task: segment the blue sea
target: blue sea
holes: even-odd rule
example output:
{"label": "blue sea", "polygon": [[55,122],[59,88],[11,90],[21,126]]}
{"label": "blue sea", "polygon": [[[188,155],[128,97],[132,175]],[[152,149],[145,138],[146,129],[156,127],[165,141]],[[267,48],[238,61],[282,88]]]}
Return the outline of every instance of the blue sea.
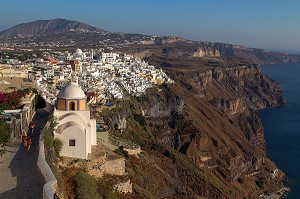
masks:
{"label": "blue sea", "polygon": [[300,199],[300,63],[284,63],[286,64],[266,65],[261,66],[262,69],[262,73],[280,83],[283,94],[288,103],[289,104],[285,107],[264,110],[259,113],[262,120],[265,131],[265,137],[268,157],[275,162],[278,168],[284,171],[290,181],[288,186],[292,189],[287,198],[290,199]]}

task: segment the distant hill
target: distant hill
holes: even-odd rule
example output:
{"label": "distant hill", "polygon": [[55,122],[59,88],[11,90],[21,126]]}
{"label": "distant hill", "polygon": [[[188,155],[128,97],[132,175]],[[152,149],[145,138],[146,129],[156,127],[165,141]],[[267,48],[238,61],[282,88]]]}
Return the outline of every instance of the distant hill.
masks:
{"label": "distant hill", "polygon": [[194,41],[188,40],[180,37],[172,36],[157,36],[132,33],[110,32],[80,22],[63,19],[53,19],[51,20],[39,20],[27,23],[20,24],[6,30],[0,32],[0,43],[5,43],[6,46],[28,48],[50,47],[51,48],[63,47],[74,48],[79,46],[89,48],[110,47],[113,49],[120,49],[125,47],[128,52],[145,56],[149,56],[153,53],[160,51],[165,56],[170,58],[175,57],[240,57],[260,63],[300,62],[300,55],[292,55],[284,53],[266,51],[262,49],[250,48],[232,44]]}
{"label": "distant hill", "polygon": [[104,30],[100,29],[94,27],[80,22],[67,20],[65,19],[53,19],[51,20],[39,20],[27,23],[23,23],[15,26],[4,31],[0,32],[0,38],[18,38],[33,37],[37,36],[55,34],[59,34],[67,32],[105,32]]}

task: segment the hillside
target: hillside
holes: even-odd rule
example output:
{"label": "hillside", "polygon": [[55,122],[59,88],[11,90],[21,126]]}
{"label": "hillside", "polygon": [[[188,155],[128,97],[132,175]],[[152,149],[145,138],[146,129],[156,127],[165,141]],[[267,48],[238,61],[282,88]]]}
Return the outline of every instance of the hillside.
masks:
{"label": "hillside", "polygon": [[6,38],[4,39],[13,38],[35,37],[39,36],[55,34],[59,34],[67,32],[105,32],[102,30],[94,27],[80,22],[75,21],[71,21],[64,19],[54,19],[52,20],[39,20],[27,23],[23,23],[15,26],[4,31],[0,32],[0,38]]}
{"label": "hillside", "polygon": [[265,192],[274,192],[284,185],[285,178],[282,172],[272,178],[272,174],[276,168],[274,163],[266,157],[264,134],[263,128],[260,120],[254,112],[263,108],[280,106],[285,104],[279,85],[261,74],[259,65],[249,62],[245,62],[238,59],[230,60],[222,60],[226,66],[207,66],[207,61],[203,60],[180,68],[176,64],[181,62],[192,63],[174,59],[164,61],[169,63],[165,70],[175,81],[175,85],[163,85],[158,89],[150,89],[143,97],[134,97],[129,100],[118,101],[115,109],[110,112],[103,112],[102,114],[107,122],[113,127],[112,133],[129,140],[142,146],[144,153],[138,157],[128,157],[126,167],[133,184],[134,192],[139,198],[255,198]]}

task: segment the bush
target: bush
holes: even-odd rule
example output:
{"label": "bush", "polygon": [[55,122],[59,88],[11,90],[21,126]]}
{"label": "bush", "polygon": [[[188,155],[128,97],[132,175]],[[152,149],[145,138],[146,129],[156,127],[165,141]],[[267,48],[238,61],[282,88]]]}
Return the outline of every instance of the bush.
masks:
{"label": "bush", "polygon": [[39,93],[36,89],[33,89],[33,93],[35,94],[35,100],[36,104],[35,108],[38,109],[46,107],[46,101],[44,99]]}
{"label": "bush", "polygon": [[4,120],[0,119],[0,158],[5,152],[5,145],[8,141],[9,143],[11,132],[12,134],[12,130],[9,124],[7,124]]}
{"label": "bush", "polygon": [[141,126],[145,127],[146,125],[146,121],[144,117],[142,115],[138,114],[134,114],[134,120],[138,122]]}
{"label": "bush", "polygon": [[45,127],[44,126],[44,130],[43,128],[41,135],[42,133],[42,139],[45,145],[45,147],[50,148],[53,146],[54,138],[52,134],[52,133],[49,128]]}
{"label": "bush", "polygon": [[128,152],[125,150],[124,149],[123,145],[122,145],[118,147],[119,148],[115,150],[116,153],[120,155],[122,155],[126,158],[130,157],[129,156]]}
{"label": "bush", "polygon": [[36,109],[45,108],[46,106],[46,102],[43,97],[42,98],[40,94],[39,94],[35,97],[36,103],[36,108],[35,106]]}
{"label": "bush", "polygon": [[53,146],[54,142],[54,138],[53,133],[54,129],[57,125],[58,123],[55,118],[51,115],[50,117],[49,115],[49,125],[44,127],[42,131],[42,140],[43,140],[45,145],[47,148],[51,148]]}
{"label": "bush", "polygon": [[238,178],[238,182],[242,184],[244,181],[244,179],[242,178]]}
{"label": "bush", "polygon": [[62,149],[63,145],[63,144],[62,140],[61,140],[57,138],[55,138],[53,142],[53,147],[56,155],[59,157],[61,155],[59,155]]}
{"label": "bush", "polygon": [[255,181],[257,185],[260,189],[263,189],[264,188],[264,184],[265,182],[263,178],[259,178],[259,179]]}
{"label": "bush", "polygon": [[7,124],[4,120],[0,119],[0,144],[3,144],[1,145],[5,144],[9,141],[11,132],[12,132],[12,130],[9,124]]}
{"label": "bush", "polygon": [[76,189],[77,198],[82,199],[100,199],[102,198],[100,194],[98,192],[98,186],[96,181],[93,177],[86,173],[80,173],[75,177]]}
{"label": "bush", "polygon": [[16,107],[20,105],[21,99],[20,93],[18,91],[14,91],[12,92],[6,93],[0,92],[0,109],[2,110],[11,109]]}

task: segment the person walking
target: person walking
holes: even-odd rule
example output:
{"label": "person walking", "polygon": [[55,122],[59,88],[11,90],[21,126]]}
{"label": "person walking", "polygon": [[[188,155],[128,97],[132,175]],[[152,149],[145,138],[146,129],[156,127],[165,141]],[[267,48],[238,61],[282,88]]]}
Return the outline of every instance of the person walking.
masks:
{"label": "person walking", "polygon": [[33,135],[35,124],[34,122],[30,122],[29,127],[30,127],[31,135]]}
{"label": "person walking", "polygon": [[32,142],[32,140],[31,139],[28,135],[26,139],[27,151],[29,152]]}
{"label": "person walking", "polygon": [[27,137],[27,132],[24,130],[21,135],[21,141],[23,144],[24,148],[27,147],[26,139]]}

